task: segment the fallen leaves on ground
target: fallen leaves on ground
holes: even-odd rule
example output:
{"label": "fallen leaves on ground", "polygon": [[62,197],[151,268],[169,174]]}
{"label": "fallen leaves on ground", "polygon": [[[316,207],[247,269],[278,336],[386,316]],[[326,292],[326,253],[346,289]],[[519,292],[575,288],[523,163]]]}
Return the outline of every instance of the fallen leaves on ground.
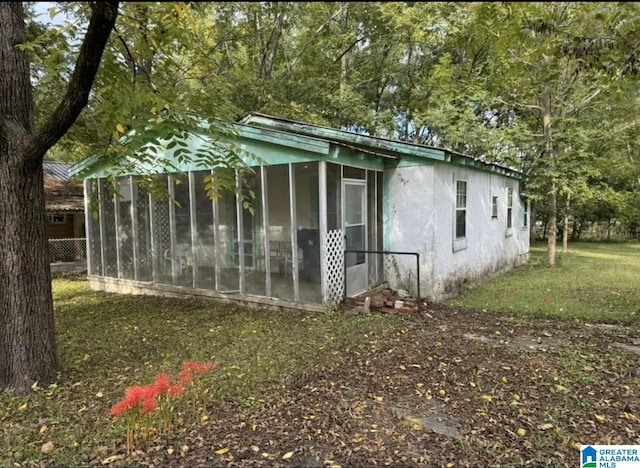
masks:
{"label": "fallen leaves on ground", "polygon": [[[606,331],[575,326],[566,322],[523,322],[486,313],[431,307],[428,318],[409,318],[402,332],[350,344],[330,363],[316,366],[291,385],[257,389],[251,405],[235,400],[209,409],[208,425],[187,427],[124,460],[131,464],[172,465],[168,447],[186,444],[191,448],[181,454],[180,465],[251,466],[367,466],[382,465],[405,466],[477,466],[500,465],[575,466],[580,444],[621,444],[640,437],[640,382],[631,372],[636,364],[634,356],[610,348]],[[553,336],[554,344],[540,349],[523,349],[498,341],[474,341],[464,337],[465,329],[487,336]],[[460,436],[452,437],[438,431],[436,424],[455,425]]]}

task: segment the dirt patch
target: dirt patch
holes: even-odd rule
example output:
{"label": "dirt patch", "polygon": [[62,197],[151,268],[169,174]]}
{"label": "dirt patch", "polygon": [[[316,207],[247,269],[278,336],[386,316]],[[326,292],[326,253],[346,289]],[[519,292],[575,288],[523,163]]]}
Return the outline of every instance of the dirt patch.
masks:
{"label": "dirt patch", "polygon": [[[294,385],[257,389],[251,404],[231,400],[211,409],[207,423],[183,428],[170,437],[149,445],[122,460],[126,465],[185,466],[398,466],[575,466],[579,461],[579,444],[623,444],[640,437],[640,381],[636,375],[637,355],[611,346],[612,335],[632,333],[576,323],[518,319],[495,314],[453,309],[430,305],[424,315],[408,315],[403,329],[378,336],[366,336],[344,348],[330,365],[316,365]],[[190,450],[185,453],[178,449],[186,443]]]}
{"label": "dirt patch", "polygon": [[612,347],[619,348],[631,353],[638,355],[640,355],[640,346],[624,343],[620,343],[616,342],[611,344]]}
{"label": "dirt patch", "polygon": [[439,434],[455,438],[459,437],[459,433],[458,429],[459,421],[450,417],[447,413],[446,407],[441,401],[433,400],[431,406],[427,411],[417,414],[414,408],[398,407],[391,407],[392,412],[401,418],[405,419],[411,426],[412,430],[420,430],[427,429]]}

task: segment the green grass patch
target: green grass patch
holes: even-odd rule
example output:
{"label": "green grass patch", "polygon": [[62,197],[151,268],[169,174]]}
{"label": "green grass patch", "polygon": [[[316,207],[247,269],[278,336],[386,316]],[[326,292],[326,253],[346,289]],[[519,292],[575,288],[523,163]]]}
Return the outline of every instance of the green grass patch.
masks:
{"label": "green grass patch", "polygon": [[[391,333],[403,324],[401,317],[377,315],[349,317],[337,312],[318,313],[308,312],[255,310],[203,300],[174,299],[145,296],[128,296],[91,291],[87,281],[56,279],[53,283],[59,350],[62,366],[61,377],[54,387],[40,389],[28,396],[17,396],[8,390],[0,394],[0,466],[40,466],[44,459],[49,466],[86,466],[95,464],[121,449],[124,435],[109,414],[110,407],[121,399],[127,386],[151,384],[159,371],[176,376],[184,360],[215,363],[219,366],[204,377],[213,399],[206,404],[223,405],[227,400],[252,405],[265,387],[278,388],[292,383],[308,374],[321,371],[326,362],[339,360],[344,346],[381,333]],[[47,455],[41,453],[42,445],[51,441],[56,448]]]}
{"label": "green grass patch", "polygon": [[529,263],[476,287],[445,303],[452,306],[514,313],[519,315],[552,318],[573,319],[606,323],[638,324],[640,320],[640,243],[596,243],[569,243],[569,253],[558,253],[556,267],[548,267],[546,260],[546,246],[541,245],[532,247]]}

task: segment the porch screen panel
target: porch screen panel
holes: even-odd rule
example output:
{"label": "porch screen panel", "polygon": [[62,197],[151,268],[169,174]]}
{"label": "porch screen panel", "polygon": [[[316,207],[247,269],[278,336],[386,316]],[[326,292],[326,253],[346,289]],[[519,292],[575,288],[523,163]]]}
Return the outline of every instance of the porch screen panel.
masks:
{"label": "porch screen panel", "polygon": [[[165,198],[159,196],[151,200],[151,208],[153,211],[153,240],[155,248],[153,254],[156,258],[157,270],[157,282],[165,284],[172,284],[171,256],[170,235],[169,208],[169,201]],[[167,182],[167,177],[164,173],[157,176],[157,183],[166,186]]]}
{"label": "porch screen panel", "polygon": [[[237,216],[236,197],[234,191],[224,191],[218,201],[219,226],[218,230],[219,238],[219,247],[220,251],[218,257],[220,264],[220,290],[229,292],[234,291],[239,291],[239,265],[236,254],[238,246],[237,241]],[[217,170],[220,177],[224,177],[228,180],[234,180],[235,176],[233,171],[225,170]]]}
{"label": "porch screen panel", "polygon": [[152,281],[152,260],[151,221],[149,207],[149,194],[134,178],[134,182],[137,186],[137,197],[136,201],[137,211],[137,235],[138,251],[137,256],[139,281]]}
{"label": "porch screen panel", "polygon": [[[376,250],[380,251],[384,250],[384,245],[383,241],[384,237],[384,221],[383,188],[383,182],[384,172],[376,172],[376,183],[377,191],[376,195],[377,203],[377,229]],[[377,259],[377,267],[378,275],[377,279],[381,282],[384,281],[384,259],[382,255],[379,255]]]}
{"label": "porch screen panel", "polygon": [[190,200],[188,174],[176,174],[174,179],[175,215],[175,229],[176,235],[175,258],[178,275],[176,279],[176,285],[193,287],[192,265],[193,261],[191,235]]}
{"label": "porch screen panel", "polygon": [[262,216],[262,193],[260,173],[257,169],[255,173],[244,177],[242,184],[244,195],[249,196],[252,192],[256,197],[247,201],[250,205],[251,209],[243,207],[243,246],[245,277],[245,293],[263,296],[266,294],[266,276],[264,266],[265,251],[264,246],[264,239],[265,233]]}
{"label": "porch screen panel", "polygon": [[194,173],[195,191],[194,191],[196,211],[197,234],[196,255],[194,261],[197,265],[197,274],[196,283],[197,287],[214,290],[215,286],[215,242],[214,231],[213,202],[208,198],[205,186],[207,179],[210,175],[210,171],[199,171]]}
{"label": "porch screen panel", "polygon": [[333,163],[326,163],[327,171],[327,228],[329,231],[338,229],[342,229],[341,210],[341,166]]}
{"label": "porch screen panel", "polygon": [[[381,251],[382,247],[379,241],[382,235],[380,223],[382,216],[382,212],[381,197],[377,196],[382,187],[378,185],[378,173],[375,171],[367,171],[367,188],[368,242],[369,250],[374,250]],[[381,273],[382,273],[382,254],[368,254],[368,265],[369,285],[375,285],[382,281]]]}
{"label": "porch screen panel", "polygon": [[320,248],[319,217],[318,162],[302,163],[294,165],[295,174],[297,235],[298,251],[299,293],[300,300],[305,302],[322,303]]}
{"label": "porch screen panel", "polygon": [[119,204],[119,224],[117,227],[117,241],[119,242],[121,269],[121,277],[125,279],[134,280],[134,274],[133,239],[133,226],[131,212],[132,195],[130,181],[129,177],[123,177],[116,180],[117,193],[115,202]]}
{"label": "porch screen panel", "polygon": [[294,299],[293,281],[290,268],[292,255],[291,240],[291,224],[289,192],[289,170],[288,165],[267,166],[267,190],[269,221],[268,231],[269,243],[270,271],[266,273],[270,275],[272,288],[271,295],[276,298],[290,301]]}
{"label": "porch screen panel", "polygon": [[88,218],[89,229],[86,230],[90,234],[89,243],[89,250],[88,255],[90,255],[91,261],[91,271],[89,271],[89,275],[102,275],[101,252],[100,221],[98,214],[98,191],[97,189],[99,181],[97,180],[88,180],[89,209]]}
{"label": "porch screen panel", "polygon": [[114,199],[114,192],[112,183],[105,179],[101,179],[101,192],[103,197],[104,233],[104,238],[103,240],[105,257],[103,260],[105,264],[105,276],[116,278],[118,277],[117,258],[117,249],[116,244],[117,240],[117,236],[115,220]]}

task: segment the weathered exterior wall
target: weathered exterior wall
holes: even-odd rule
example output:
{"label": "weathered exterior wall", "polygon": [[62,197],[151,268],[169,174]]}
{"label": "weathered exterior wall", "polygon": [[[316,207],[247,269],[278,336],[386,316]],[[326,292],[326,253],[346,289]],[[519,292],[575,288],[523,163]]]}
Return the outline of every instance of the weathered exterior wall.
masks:
{"label": "weathered exterior wall", "polygon": [[[529,245],[528,228],[524,226],[524,206],[520,199],[518,180],[497,174],[437,163],[431,165],[402,167],[385,170],[385,250],[420,253],[420,296],[430,300],[439,301],[456,295],[465,289],[494,277],[528,260]],[[395,289],[405,289],[416,294],[416,263],[414,256],[389,255],[385,264],[385,273],[390,286]],[[466,238],[454,241],[455,227],[456,179],[467,181]],[[513,188],[512,228],[507,229],[507,187]],[[497,197],[497,217],[492,217],[492,197]]]}
{"label": "weathered exterior wall", "polygon": [[[425,285],[426,297],[435,300],[442,300],[454,296],[473,285],[490,279],[501,273],[528,261],[529,245],[528,228],[524,226],[524,204],[520,201],[519,181],[502,175],[437,164],[434,173],[434,190],[437,195],[435,202],[434,219],[437,233],[434,248],[432,283]],[[456,180],[467,180],[466,233],[464,241],[454,241],[455,226]],[[513,188],[512,228],[507,229],[507,187]],[[497,197],[497,217],[492,217],[492,197]]]}
{"label": "weathered exterior wall", "polygon": [[[384,249],[399,252],[416,252],[420,254],[420,296],[425,297],[427,285],[431,284],[434,258],[434,245],[436,233],[434,222],[434,201],[435,197],[434,184],[434,165],[422,165],[421,166],[401,167],[385,170],[384,177]],[[388,255],[385,259],[385,274],[391,288],[396,289],[404,289],[413,294],[417,294],[416,271],[416,257],[411,255]]]}

